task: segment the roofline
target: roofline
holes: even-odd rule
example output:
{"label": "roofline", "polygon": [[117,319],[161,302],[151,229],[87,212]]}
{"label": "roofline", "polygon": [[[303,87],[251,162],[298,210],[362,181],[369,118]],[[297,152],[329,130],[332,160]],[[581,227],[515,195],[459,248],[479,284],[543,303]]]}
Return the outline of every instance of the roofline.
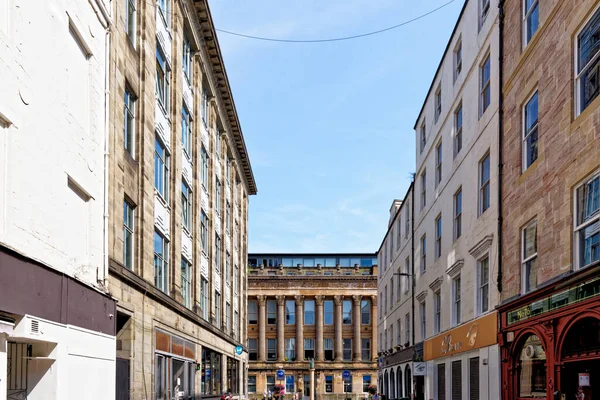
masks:
{"label": "roofline", "polygon": [[387,230],[383,238],[378,250],[376,254],[378,255],[379,254],[388,235],[394,224],[393,223],[396,219],[403,208],[404,203],[405,205],[409,194],[413,189],[414,185],[414,178],[413,180],[409,186],[403,199],[402,198],[402,203],[394,215],[392,219],[392,223],[390,224],[389,225]]}
{"label": "roofline", "polygon": [[[241,166],[243,170],[249,190],[249,195],[256,195],[258,191],[240,124],[233,96],[217,36],[210,10],[207,0],[193,0],[198,18],[202,27],[207,29],[201,29],[201,34],[206,44],[208,52],[208,58],[212,65],[213,72],[216,77],[216,89],[220,91],[221,97],[225,106],[236,148],[241,160]],[[211,51],[215,51],[216,55],[211,55]]]}
{"label": "roofline", "polygon": [[352,253],[341,253],[343,252],[335,253],[336,252],[330,253],[288,253],[266,252],[258,253],[248,253],[248,257],[256,256],[260,255],[281,256],[336,256],[371,256],[369,257],[377,256],[377,253],[372,253],[368,252],[366,253],[362,252]]}
{"label": "roofline", "polygon": [[416,130],[419,120],[420,119],[426,104],[428,98],[432,91],[435,82],[438,75],[440,71],[445,57],[452,42],[454,36],[460,23],[465,10],[469,0],[465,0],[465,2],[458,17],[455,25],[445,49],[442,57],[437,68],[430,86],[426,95],[419,113],[414,125],[413,130]]}

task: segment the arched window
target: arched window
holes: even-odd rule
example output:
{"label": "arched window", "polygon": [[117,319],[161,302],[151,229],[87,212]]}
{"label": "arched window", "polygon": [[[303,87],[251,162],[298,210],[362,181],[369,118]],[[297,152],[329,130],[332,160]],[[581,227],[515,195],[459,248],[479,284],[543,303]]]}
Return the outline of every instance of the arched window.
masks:
{"label": "arched window", "polygon": [[387,370],[386,369],[384,376],[384,383],[383,394],[387,397],[389,397],[388,385],[389,379],[389,375]]}
{"label": "arched window", "polygon": [[409,366],[407,366],[405,370],[405,397],[409,397],[410,398],[412,391],[412,382],[411,371]]}
{"label": "arched window", "polygon": [[402,388],[403,384],[402,377],[402,371],[401,367],[398,367],[397,372],[397,377],[396,375],[397,384],[396,382],[397,388],[397,398],[402,398]]}
{"label": "arched window", "polygon": [[518,362],[518,389],[520,398],[534,398],[545,397],[546,393],[546,355],[540,339],[535,335],[530,335],[522,346]]}
{"label": "arched window", "polygon": [[390,379],[389,383],[390,393],[389,398],[391,399],[395,399],[397,398],[395,394],[395,375],[394,370],[393,368],[390,372]]}
{"label": "arched window", "polygon": [[583,355],[587,355],[600,352],[600,320],[591,317],[587,317],[576,322],[569,330],[562,345],[561,354],[563,360],[574,359]]}

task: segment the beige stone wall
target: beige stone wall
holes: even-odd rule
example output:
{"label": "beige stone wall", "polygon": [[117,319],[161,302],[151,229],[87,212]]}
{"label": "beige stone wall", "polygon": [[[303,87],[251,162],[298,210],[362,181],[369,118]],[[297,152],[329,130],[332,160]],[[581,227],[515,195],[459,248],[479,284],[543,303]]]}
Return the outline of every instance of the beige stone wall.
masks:
{"label": "beige stone wall", "polygon": [[[502,200],[503,204],[503,251],[502,256],[504,273],[502,298],[507,299],[521,293],[521,230],[530,221],[537,218],[537,280],[539,285],[561,274],[576,269],[573,228],[574,188],[600,168],[600,136],[597,129],[599,113],[600,98],[596,98],[579,116],[575,111],[574,81],[577,34],[597,7],[599,2],[590,0],[571,2],[552,1],[539,3],[539,28],[525,48],[522,39],[521,2],[516,0],[509,0],[504,3],[506,16],[504,39],[504,111]],[[521,159],[522,145],[522,108],[534,91],[538,91],[539,122],[538,139],[538,159],[524,173]]]}

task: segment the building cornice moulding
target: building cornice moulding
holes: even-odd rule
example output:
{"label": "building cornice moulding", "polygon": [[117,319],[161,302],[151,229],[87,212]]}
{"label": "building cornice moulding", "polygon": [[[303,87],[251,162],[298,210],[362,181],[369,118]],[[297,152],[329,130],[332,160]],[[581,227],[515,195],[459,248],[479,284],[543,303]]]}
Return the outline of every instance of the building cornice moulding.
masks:
{"label": "building cornice moulding", "polygon": [[446,270],[446,274],[450,276],[451,278],[455,278],[461,271],[464,264],[464,259],[459,259]]}
{"label": "building cornice moulding", "polygon": [[469,250],[469,252],[474,258],[478,259],[488,251],[493,241],[493,234],[491,234],[486,236],[473,247]]}
{"label": "building cornice moulding", "polygon": [[441,286],[443,282],[443,278],[444,277],[440,276],[437,278],[429,284],[430,289],[435,292],[440,289]]}

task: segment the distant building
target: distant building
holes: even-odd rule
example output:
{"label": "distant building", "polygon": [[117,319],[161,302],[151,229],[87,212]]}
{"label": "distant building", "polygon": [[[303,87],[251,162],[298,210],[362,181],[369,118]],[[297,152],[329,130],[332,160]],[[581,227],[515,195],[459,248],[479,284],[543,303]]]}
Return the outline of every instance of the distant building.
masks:
{"label": "distant building", "polygon": [[[334,398],[344,393],[352,393],[359,397],[366,397],[369,385],[376,385],[377,313],[377,268],[375,254],[332,254],[250,254],[248,284],[248,349],[249,355],[248,390],[250,398],[262,398],[265,390],[273,391],[276,384],[285,384],[287,395],[301,390],[304,396],[310,396],[310,359],[314,360],[315,375],[314,388],[318,399]],[[285,372],[284,379],[278,380],[276,374],[282,368]],[[345,369],[351,373],[345,380],[342,375]]]}

